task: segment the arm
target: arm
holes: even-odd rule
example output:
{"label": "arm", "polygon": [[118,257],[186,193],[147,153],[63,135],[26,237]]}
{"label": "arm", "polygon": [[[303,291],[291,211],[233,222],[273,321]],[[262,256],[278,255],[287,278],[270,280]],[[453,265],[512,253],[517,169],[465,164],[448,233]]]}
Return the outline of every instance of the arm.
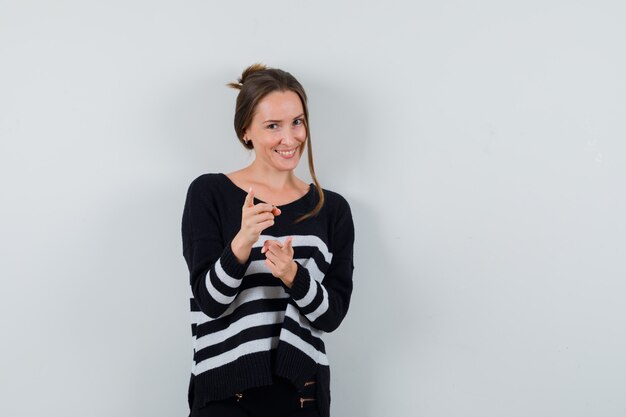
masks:
{"label": "arm", "polygon": [[183,253],[189,269],[191,289],[196,302],[203,313],[212,318],[216,318],[223,314],[238,294],[240,284],[249,264],[249,260],[242,264],[238,262],[231,248],[231,241],[225,242],[222,235],[222,230],[215,202],[210,189],[201,182],[200,177],[192,182],[188,190],[183,214],[182,227]]}
{"label": "arm", "polygon": [[311,322],[312,326],[325,332],[331,332],[339,326],[347,312],[353,287],[352,278],[354,266],[353,261],[354,227],[349,204],[344,199],[337,213],[337,220],[332,230],[332,243],[331,251],[333,255],[330,265],[321,282],[316,281],[310,277],[308,270],[296,262],[297,270],[291,288],[286,288],[302,314]]}

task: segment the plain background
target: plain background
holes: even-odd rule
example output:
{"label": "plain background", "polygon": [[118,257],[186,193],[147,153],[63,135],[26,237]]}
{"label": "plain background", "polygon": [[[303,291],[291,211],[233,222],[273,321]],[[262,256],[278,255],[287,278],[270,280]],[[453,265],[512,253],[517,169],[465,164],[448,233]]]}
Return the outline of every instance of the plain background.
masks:
{"label": "plain background", "polygon": [[[315,164],[322,186],[342,193],[352,205],[356,230],[354,293],[350,313],[340,329],[326,337],[332,367],[333,416],[481,416],[626,416],[626,110],[626,7],[622,1],[432,1],[428,2],[296,1],[219,2],[211,1],[0,1],[0,213],[1,263],[0,316],[0,415],[10,417],[48,415],[70,417],[184,416],[191,354],[186,265],[182,256],[180,224],[187,185],[202,172],[233,172],[253,159],[236,141],[232,123],[236,92],[224,86],[254,61],[289,70],[301,81],[309,94]],[[298,172],[309,181],[304,163]]]}

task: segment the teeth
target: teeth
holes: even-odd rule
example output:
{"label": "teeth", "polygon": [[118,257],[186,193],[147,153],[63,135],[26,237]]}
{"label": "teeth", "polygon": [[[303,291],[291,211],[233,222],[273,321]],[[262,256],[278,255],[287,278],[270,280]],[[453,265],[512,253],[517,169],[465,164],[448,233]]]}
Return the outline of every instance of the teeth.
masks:
{"label": "teeth", "polygon": [[294,149],[290,151],[281,151],[277,150],[278,153],[285,156],[290,156],[294,154],[296,150],[297,149]]}

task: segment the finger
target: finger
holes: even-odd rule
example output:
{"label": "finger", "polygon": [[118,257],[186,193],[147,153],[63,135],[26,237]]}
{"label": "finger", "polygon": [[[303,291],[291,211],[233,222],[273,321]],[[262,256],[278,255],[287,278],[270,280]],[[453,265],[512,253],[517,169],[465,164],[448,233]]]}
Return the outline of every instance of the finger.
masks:
{"label": "finger", "polygon": [[272,247],[280,249],[282,248],[282,243],[276,240],[271,240],[269,244],[268,243],[268,247]]}
{"label": "finger", "polygon": [[274,206],[270,204],[266,203],[258,203],[251,208],[251,213],[256,214],[262,213],[264,212],[268,212],[272,213],[273,211]]}
{"label": "finger", "polygon": [[281,214],[281,210],[277,207],[275,205],[272,211],[272,212],[275,216],[277,216]]}
{"label": "finger", "polygon": [[278,258],[281,257],[282,253],[282,247],[276,244],[270,244],[266,252],[266,256],[273,256]]}
{"label": "finger", "polygon": [[275,254],[271,252],[267,251],[265,255],[266,255],[266,260],[269,260],[275,267],[281,262],[281,258]]}
{"label": "finger", "polygon": [[262,248],[261,247],[261,252],[262,254],[266,254],[268,252],[269,248],[270,245],[266,243],[265,242]]}
{"label": "finger", "polygon": [[270,213],[266,212],[262,212],[264,213],[255,214],[251,217],[251,221],[253,224],[256,223],[260,223],[264,221],[270,220],[274,220],[274,215]]}
{"label": "finger", "polygon": [[289,236],[291,237],[287,237],[280,247],[281,253],[282,253],[286,256],[293,257],[294,252],[292,246],[293,237]]}
{"label": "finger", "polygon": [[258,229],[260,227],[264,228],[269,226],[266,225],[262,225],[262,224],[270,221],[274,222],[274,216],[269,213],[264,213],[266,214],[247,216],[244,220],[244,222],[247,227]]}
{"label": "finger", "polygon": [[250,187],[246,196],[244,204],[244,207],[253,207],[254,205],[254,192],[252,188],[253,187]]}
{"label": "finger", "polygon": [[264,240],[263,246],[261,250],[261,253],[263,253],[267,252],[268,248],[271,244],[271,243],[275,241],[269,239],[265,241]]}
{"label": "finger", "polygon": [[257,224],[257,230],[260,232],[274,225],[274,221],[273,219],[271,220],[264,221],[262,222]]}

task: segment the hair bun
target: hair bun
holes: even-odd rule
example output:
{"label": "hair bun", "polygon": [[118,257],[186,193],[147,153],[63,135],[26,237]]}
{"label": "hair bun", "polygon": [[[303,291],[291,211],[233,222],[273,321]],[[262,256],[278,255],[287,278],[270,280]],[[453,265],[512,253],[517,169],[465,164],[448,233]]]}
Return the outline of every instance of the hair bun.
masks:
{"label": "hair bun", "polygon": [[255,63],[246,68],[242,73],[241,77],[239,78],[237,82],[233,82],[226,84],[230,87],[241,90],[242,87],[248,77],[252,74],[268,69],[266,65],[259,63]]}

